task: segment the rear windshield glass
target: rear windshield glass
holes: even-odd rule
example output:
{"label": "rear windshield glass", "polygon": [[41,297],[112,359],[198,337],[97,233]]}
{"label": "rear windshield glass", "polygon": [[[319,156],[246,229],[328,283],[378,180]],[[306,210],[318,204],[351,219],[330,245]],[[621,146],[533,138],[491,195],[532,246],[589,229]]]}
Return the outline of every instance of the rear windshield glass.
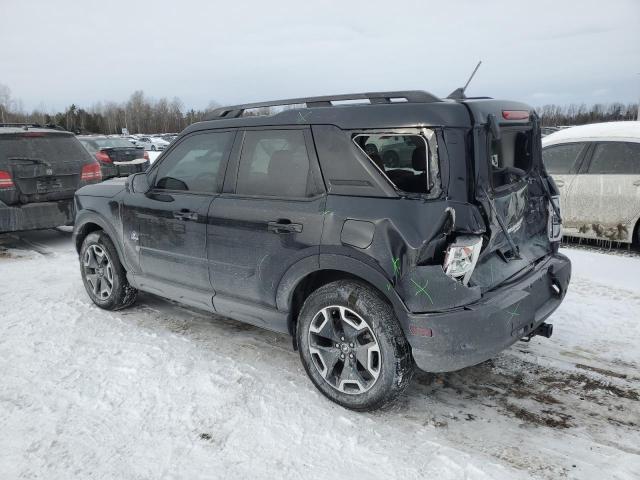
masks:
{"label": "rear windshield glass", "polygon": [[0,135],[0,161],[10,161],[11,159],[22,158],[37,159],[49,161],[64,160],[88,160],[88,154],[77,139],[71,135],[59,134],[44,134],[34,133],[23,135]]}
{"label": "rear windshield glass", "polygon": [[429,150],[425,138],[419,135],[357,134],[353,140],[358,146],[400,191],[415,193],[426,193],[430,190],[429,183],[428,166]]}
{"label": "rear windshield glass", "polygon": [[101,149],[108,148],[136,148],[130,141],[120,138],[80,138],[80,140],[89,150],[93,151],[97,151]]}
{"label": "rear windshield glass", "polygon": [[501,131],[501,138],[498,140],[490,136],[489,157],[493,187],[497,188],[517,182],[530,170],[532,163],[532,130],[512,129],[508,129],[503,127]]}

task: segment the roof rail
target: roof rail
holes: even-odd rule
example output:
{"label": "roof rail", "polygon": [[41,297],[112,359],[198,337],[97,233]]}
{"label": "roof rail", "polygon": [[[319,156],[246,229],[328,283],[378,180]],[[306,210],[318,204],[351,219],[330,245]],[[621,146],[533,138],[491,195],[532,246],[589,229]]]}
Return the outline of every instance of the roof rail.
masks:
{"label": "roof rail", "polygon": [[238,105],[221,107],[214,110],[205,117],[205,120],[236,118],[240,117],[245,110],[258,108],[280,106],[304,104],[308,108],[333,106],[332,102],[354,100],[369,100],[370,104],[389,104],[395,99],[403,99],[409,103],[430,103],[443,101],[441,99],[425,91],[415,90],[409,91],[371,92],[310,97],[306,97],[262,102],[251,103]]}

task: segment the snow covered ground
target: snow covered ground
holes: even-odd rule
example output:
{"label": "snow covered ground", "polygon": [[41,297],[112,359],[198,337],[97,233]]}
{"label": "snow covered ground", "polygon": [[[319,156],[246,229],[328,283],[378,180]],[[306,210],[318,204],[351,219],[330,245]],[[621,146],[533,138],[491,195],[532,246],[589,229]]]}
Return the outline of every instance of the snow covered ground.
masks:
{"label": "snow covered ground", "polygon": [[451,374],[433,376],[419,373],[403,399],[391,408],[371,414],[352,413],[325,400],[309,382],[287,337],[199,312],[144,294],[132,309],[114,313],[98,310],[85,295],[69,233],[54,230],[0,237],[0,478],[79,478],[358,478],[515,479],[521,478],[640,479],[640,258],[563,248],[574,262],[574,274],[568,298],[552,318],[554,337],[517,344],[492,361]]}

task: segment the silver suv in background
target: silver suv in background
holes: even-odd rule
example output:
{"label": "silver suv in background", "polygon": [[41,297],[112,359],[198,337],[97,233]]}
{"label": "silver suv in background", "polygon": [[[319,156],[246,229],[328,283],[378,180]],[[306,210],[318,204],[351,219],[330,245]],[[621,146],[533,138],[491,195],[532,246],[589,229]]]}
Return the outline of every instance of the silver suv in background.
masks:
{"label": "silver suv in background", "polygon": [[561,207],[565,235],[586,238],[600,239],[628,243],[639,243],[640,225],[640,121],[628,121],[585,125],[562,130],[542,138],[543,160],[548,173],[552,175],[561,193]]}

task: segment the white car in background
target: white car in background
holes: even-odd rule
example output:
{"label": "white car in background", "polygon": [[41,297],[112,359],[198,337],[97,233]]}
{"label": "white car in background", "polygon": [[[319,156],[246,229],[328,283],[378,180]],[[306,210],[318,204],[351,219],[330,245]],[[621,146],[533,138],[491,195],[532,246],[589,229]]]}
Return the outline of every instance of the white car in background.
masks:
{"label": "white car in background", "polygon": [[573,127],[550,134],[542,139],[544,166],[554,179],[560,191],[564,233],[568,236],[599,239],[636,244],[640,243],[640,121],[627,121],[593,124]]}
{"label": "white car in background", "polygon": [[137,139],[137,146],[143,146],[146,150],[155,151],[161,151],[168,147],[170,143],[158,137],[143,136]]}

